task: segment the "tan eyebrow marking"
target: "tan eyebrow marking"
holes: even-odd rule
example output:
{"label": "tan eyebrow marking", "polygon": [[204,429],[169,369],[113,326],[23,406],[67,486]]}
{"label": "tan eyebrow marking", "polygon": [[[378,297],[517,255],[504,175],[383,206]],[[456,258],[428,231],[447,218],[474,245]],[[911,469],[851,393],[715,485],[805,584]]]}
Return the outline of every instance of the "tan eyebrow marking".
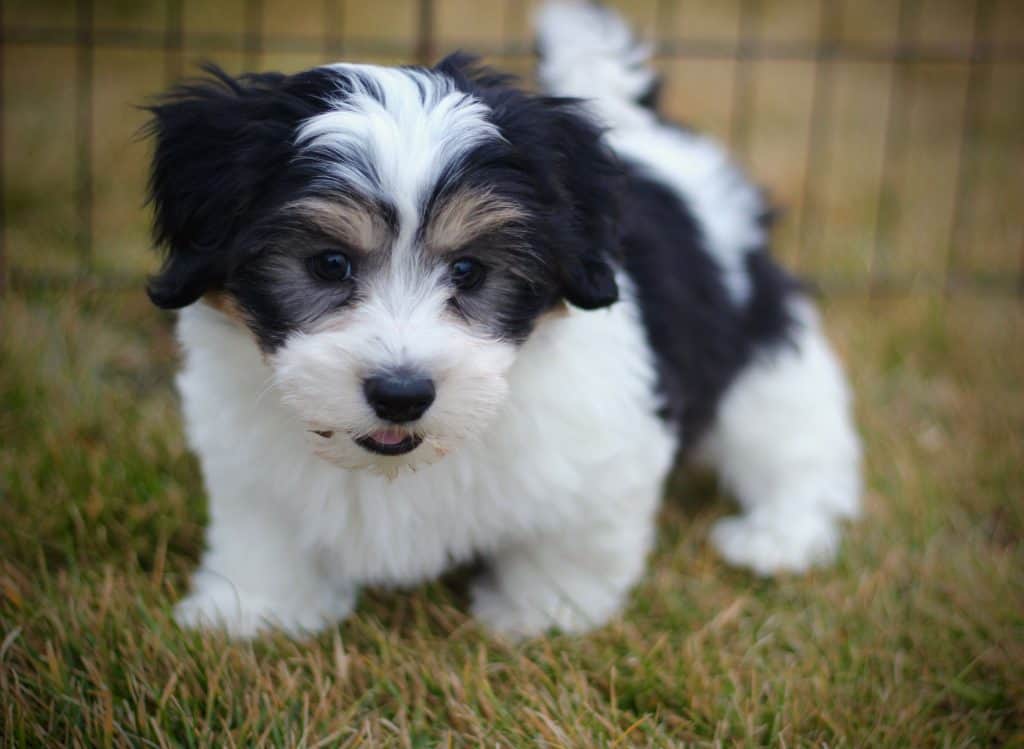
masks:
{"label": "tan eyebrow marking", "polygon": [[260,354],[266,364],[267,361],[267,353],[260,344],[250,325],[250,319],[234,297],[226,291],[220,290],[213,290],[205,293],[202,297],[203,302],[224,315],[233,323],[242,327],[253,341],[260,349]]}
{"label": "tan eyebrow marking", "polygon": [[521,206],[510,200],[494,195],[490,190],[475,188],[461,188],[434,210],[428,221],[425,233],[425,245],[434,252],[455,249],[490,230],[523,221],[529,215]]}
{"label": "tan eyebrow marking", "polygon": [[324,198],[309,198],[288,204],[287,208],[303,218],[311,221],[324,232],[337,237],[353,248],[365,251],[371,251],[387,246],[391,231],[381,212],[371,205],[343,198],[329,200]]}
{"label": "tan eyebrow marking", "polygon": [[213,290],[205,293],[202,298],[205,303],[217,310],[233,321],[247,327],[247,317],[235,299],[226,292],[221,290]]}

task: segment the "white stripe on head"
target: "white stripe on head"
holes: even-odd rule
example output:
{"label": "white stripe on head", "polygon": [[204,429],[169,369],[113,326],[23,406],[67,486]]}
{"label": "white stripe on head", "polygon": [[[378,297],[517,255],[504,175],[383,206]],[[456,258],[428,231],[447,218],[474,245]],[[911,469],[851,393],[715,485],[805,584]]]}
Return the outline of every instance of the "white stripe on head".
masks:
{"label": "white stripe on head", "polygon": [[386,200],[397,208],[401,234],[416,230],[420,208],[441,175],[481,143],[502,137],[497,127],[486,118],[490,110],[484,103],[457,89],[450,78],[419,69],[381,67],[369,65],[339,64],[327,67],[344,75],[347,87],[329,100],[330,110],[305,121],[298,131],[297,142],[306,154],[323,161],[326,178],[339,181],[370,196]]}

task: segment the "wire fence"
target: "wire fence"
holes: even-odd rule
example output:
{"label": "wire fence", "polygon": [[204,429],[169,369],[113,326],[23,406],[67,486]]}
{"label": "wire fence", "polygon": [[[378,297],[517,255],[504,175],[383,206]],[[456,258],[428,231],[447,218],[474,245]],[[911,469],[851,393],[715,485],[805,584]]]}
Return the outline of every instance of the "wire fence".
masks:
{"label": "wire fence", "polygon": [[[806,127],[791,137],[782,187],[768,186],[800,209],[789,217],[782,255],[823,286],[863,292],[994,290],[1024,292],[1024,159],[1024,122],[1018,101],[1005,97],[1021,83],[1016,100],[1024,93],[1024,14],[1015,1],[973,0],[959,3],[963,27],[953,39],[923,38],[920,24],[935,9],[931,0],[895,0],[892,32],[878,38],[850,38],[841,27],[856,9],[856,0],[810,1],[817,22],[807,38],[777,38],[763,32],[778,4],[767,0],[736,0],[734,32],[719,37],[673,36],[671,31],[691,0],[650,0],[646,5],[656,62],[670,74],[673,64],[728,66],[727,116],[718,131],[744,161],[756,162],[753,145],[775,98],[790,96],[785,87],[764,91],[766,66],[791,63],[806,71],[802,81]],[[446,0],[410,0],[408,33],[353,36],[344,23],[354,0],[321,0],[317,34],[268,28],[265,0],[241,0],[240,29],[208,28],[185,23],[187,5],[199,0],[166,0],[157,6],[158,21],[136,26],[104,23],[93,0],[76,0],[55,23],[34,15],[30,24],[7,10],[0,13],[0,289],[75,284],[116,287],[141,283],[142,271],[123,271],[116,262],[97,262],[97,181],[108,167],[96,154],[98,105],[97,55],[108,50],[143,51],[161,57],[163,83],[170,84],[189,72],[192,50],[215,59],[224,53],[239,57],[242,70],[262,69],[270,57],[293,54],[332,59],[385,59],[426,64],[458,46],[497,60],[527,61],[533,52],[525,21],[531,10],[524,0],[492,2],[506,29],[481,41],[466,27],[455,39],[440,13]],[[15,156],[27,159],[19,145],[24,122],[12,127],[8,120],[9,104],[30,110],[32,93],[7,86],[28,51],[66,50],[73,60],[70,117],[60,123],[56,134],[72,143],[72,204],[61,231],[75,256],[72,265],[32,263],[32,250],[20,248],[18,237],[27,231],[23,207],[34,198],[18,197],[21,174],[5,166]],[[879,162],[868,186],[859,185],[852,219],[843,212],[843,202],[854,203],[834,174],[844,150],[835,133],[848,125],[837,91],[840,77],[855,66],[880,66],[889,72],[860,99],[878,123],[870,154]],[[908,178],[908,161],[921,132],[944,132],[931,157],[947,165],[939,198],[926,180]],[[833,217],[857,225],[840,273],[831,272],[832,260],[820,255],[829,245]],[[916,101],[955,88],[955,105],[921,131]],[[893,263],[903,246],[917,241],[928,258],[918,266],[912,258]],[[940,71],[922,85],[920,71]]]}

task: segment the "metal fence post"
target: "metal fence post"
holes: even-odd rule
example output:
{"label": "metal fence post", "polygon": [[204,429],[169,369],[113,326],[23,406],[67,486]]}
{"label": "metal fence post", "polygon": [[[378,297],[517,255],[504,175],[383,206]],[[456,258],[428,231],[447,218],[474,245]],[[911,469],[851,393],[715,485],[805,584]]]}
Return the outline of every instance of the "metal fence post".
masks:
{"label": "metal fence post", "polygon": [[243,67],[246,72],[255,72],[260,67],[263,49],[263,5],[262,0],[245,0],[243,55]]}
{"label": "metal fence post", "polygon": [[338,60],[343,53],[344,45],[344,27],[342,11],[338,0],[324,0],[323,10],[324,22],[324,36],[323,40],[324,50],[324,57],[328,60],[333,62]]}
{"label": "metal fence post", "polygon": [[165,81],[170,86],[181,78],[183,70],[184,28],[183,29],[184,0],[167,0],[164,41],[165,61]]}
{"label": "metal fence post", "polygon": [[75,96],[76,106],[75,129],[76,158],[75,173],[75,197],[77,212],[77,243],[82,269],[87,274],[91,274],[93,267],[93,60],[94,49],[93,28],[93,0],[76,0],[76,79]]}
{"label": "metal fence post", "polygon": [[830,127],[833,96],[834,63],[842,6],[835,0],[821,0],[819,7],[818,45],[816,50],[809,117],[808,138],[797,240],[796,264],[804,261],[807,249],[811,244],[811,233],[812,225],[816,230],[814,240],[820,240],[824,232],[819,209],[823,202],[819,197],[823,189],[821,176],[827,168],[828,152],[826,148]]}
{"label": "metal fence post", "polygon": [[989,38],[992,10],[990,0],[975,0],[975,12],[973,22],[970,61],[962,117],[952,221],[947,245],[945,263],[945,290],[948,295],[958,281],[958,262],[963,258],[963,246],[968,242],[971,225],[971,201],[977,140],[983,100],[982,92],[986,89],[989,67],[981,64],[982,48]]}
{"label": "metal fence post", "polygon": [[425,66],[430,65],[433,61],[435,50],[434,30],[435,20],[435,13],[434,0],[419,0],[419,9],[417,23],[417,38],[416,55],[418,63]]}
{"label": "metal fence post", "polygon": [[[876,205],[874,236],[868,271],[870,292],[877,293],[886,282],[889,270],[886,255],[887,248],[883,246],[887,240],[891,240],[894,227],[898,226],[900,211],[899,193],[895,188],[895,181],[902,177],[903,160],[906,149],[906,129],[913,91],[908,67],[910,61],[902,54],[892,60],[883,144],[882,167]],[[901,0],[898,8],[897,37],[898,50],[906,50],[914,41],[920,0]]]}
{"label": "metal fence post", "polygon": [[751,102],[755,95],[753,78],[750,61],[756,44],[759,27],[761,5],[760,0],[741,0],[735,51],[735,72],[733,82],[733,94],[730,112],[729,143],[742,160],[748,156],[749,144],[749,134],[753,117]]}
{"label": "metal fence post", "polygon": [[6,160],[6,130],[5,126],[6,116],[5,88],[6,64],[7,47],[5,41],[4,14],[0,7],[0,297],[4,296],[7,289],[7,265],[6,252],[7,226],[6,203],[6,171],[4,167]]}

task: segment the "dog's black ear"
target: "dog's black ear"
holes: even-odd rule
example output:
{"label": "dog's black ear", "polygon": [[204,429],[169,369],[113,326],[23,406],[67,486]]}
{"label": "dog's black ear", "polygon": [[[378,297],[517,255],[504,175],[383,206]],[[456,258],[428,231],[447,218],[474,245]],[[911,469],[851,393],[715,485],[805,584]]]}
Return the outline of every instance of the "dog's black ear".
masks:
{"label": "dog's black ear", "polygon": [[265,185],[291,157],[293,112],[278,91],[286,77],[278,74],[250,75],[235,79],[213,66],[204,67],[209,77],[177,87],[148,108],[152,116],[147,132],[156,139],[149,184],[149,196],[154,208],[154,237],[166,252],[162,269],[150,279],[147,290],[153,302],[161,308],[180,308],[192,303],[208,290],[222,284],[231,266],[231,243]]}
{"label": "dog's black ear", "polygon": [[618,162],[603,141],[602,132],[576,100],[548,98],[546,102],[552,118],[549,136],[553,150],[552,162],[562,195],[563,209],[560,219],[570,230],[558,252],[563,295],[571,304],[584,309],[596,309],[613,304],[619,298],[614,265],[621,255],[619,204],[621,168]]}
{"label": "dog's black ear", "polygon": [[491,107],[492,116],[506,137],[518,150],[520,157],[531,164],[530,171],[541,176],[540,197],[554,213],[547,239],[557,267],[562,296],[573,305],[585,309],[594,309],[610,305],[619,299],[613,264],[620,256],[619,196],[621,187],[621,165],[604,143],[602,131],[580,100],[571,98],[527,95],[514,86],[515,77],[498,73],[483,65],[473,56],[457,53],[441,61],[434,69],[452,78],[458,87],[484,100]]}
{"label": "dog's black ear", "polygon": [[478,56],[461,50],[449,54],[436,64],[433,70],[454,80],[459,89],[470,91],[486,99],[489,94],[512,94],[522,98],[522,93],[512,88],[518,81],[518,77],[513,74],[500,72],[484,64]]}

